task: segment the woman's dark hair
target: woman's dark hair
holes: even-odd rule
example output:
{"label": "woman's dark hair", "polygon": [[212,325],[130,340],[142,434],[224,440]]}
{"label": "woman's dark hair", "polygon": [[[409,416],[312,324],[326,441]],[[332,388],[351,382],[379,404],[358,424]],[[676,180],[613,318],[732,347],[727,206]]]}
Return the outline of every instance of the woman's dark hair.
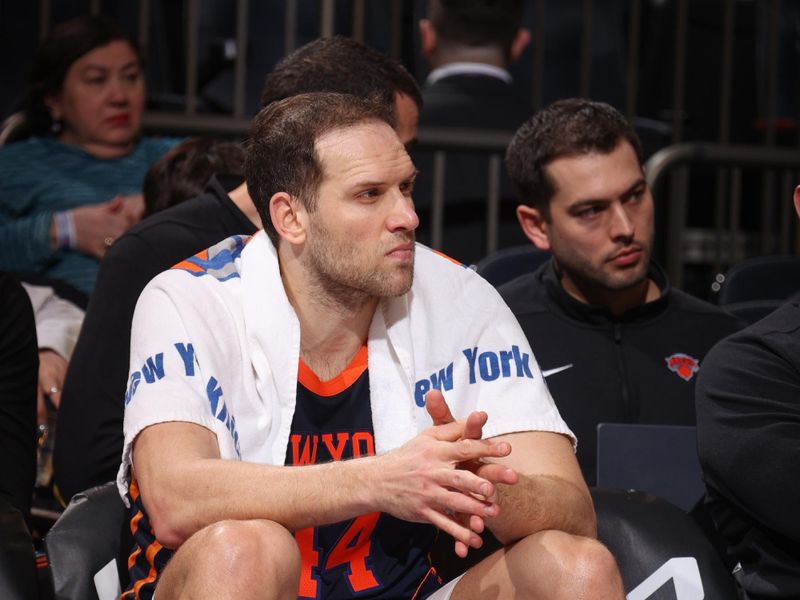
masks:
{"label": "woman's dark hair", "polygon": [[234,175],[244,177],[245,150],[240,144],[233,142],[226,142],[204,137],[187,139],[171,149],[151,166],[144,178],[143,191],[146,217],[159,211],[197,196],[203,192],[210,178],[215,174]]}
{"label": "woman's dark hair", "polygon": [[142,63],[142,58],[137,45],[133,38],[115,22],[107,17],[90,15],[76,18],[62,23],[55,27],[38,49],[30,77],[25,101],[26,123],[32,135],[42,135],[50,133],[52,122],[49,111],[45,104],[45,99],[61,90],[69,68],[77,60],[88,52],[118,40],[126,41]]}

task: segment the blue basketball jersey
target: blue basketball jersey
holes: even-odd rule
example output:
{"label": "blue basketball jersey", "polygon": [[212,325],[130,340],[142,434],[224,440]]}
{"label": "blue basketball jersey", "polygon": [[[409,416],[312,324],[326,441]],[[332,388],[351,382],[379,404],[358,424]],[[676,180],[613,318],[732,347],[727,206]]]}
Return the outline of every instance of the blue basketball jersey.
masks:
{"label": "blue basketball jersey", "polygon": [[[431,564],[428,556],[438,531],[433,526],[402,521],[384,513],[370,513],[340,523],[298,531],[295,535],[301,552],[302,568],[298,599],[342,600],[359,598],[405,599],[423,599],[443,585]],[[334,379],[322,383],[301,360],[298,378],[297,402],[286,457],[286,465],[305,465],[375,455],[370,403],[366,345],[345,370]]]}

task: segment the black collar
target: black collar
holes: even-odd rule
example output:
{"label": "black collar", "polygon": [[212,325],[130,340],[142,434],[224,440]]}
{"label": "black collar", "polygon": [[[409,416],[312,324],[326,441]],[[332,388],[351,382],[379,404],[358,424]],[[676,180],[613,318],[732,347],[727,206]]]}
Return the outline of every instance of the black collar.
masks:
{"label": "black collar", "polygon": [[661,293],[658,299],[646,303],[632,308],[621,315],[615,316],[605,307],[582,303],[565,291],[556,273],[553,258],[540,267],[537,278],[545,287],[549,300],[557,305],[567,316],[586,323],[598,325],[634,322],[650,319],[663,312],[668,307],[670,287],[666,274],[662,268],[655,263],[651,261],[648,270],[648,278],[654,281]]}

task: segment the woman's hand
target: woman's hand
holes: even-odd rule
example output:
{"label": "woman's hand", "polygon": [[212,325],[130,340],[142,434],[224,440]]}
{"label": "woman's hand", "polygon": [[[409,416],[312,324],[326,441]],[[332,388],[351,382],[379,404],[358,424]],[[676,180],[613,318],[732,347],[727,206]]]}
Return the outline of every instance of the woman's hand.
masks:
{"label": "woman's hand", "polygon": [[141,194],[129,196],[118,196],[111,200],[100,204],[94,204],[81,206],[72,210],[72,216],[75,228],[76,238],[75,249],[101,260],[108,248],[121,234],[140,219],[144,208]]}
{"label": "woman's hand", "polygon": [[47,424],[47,410],[44,397],[48,397],[56,408],[60,406],[61,393],[68,365],[67,361],[58,353],[49,349],[40,349],[39,354],[39,365],[37,395],[37,423],[42,424]]}

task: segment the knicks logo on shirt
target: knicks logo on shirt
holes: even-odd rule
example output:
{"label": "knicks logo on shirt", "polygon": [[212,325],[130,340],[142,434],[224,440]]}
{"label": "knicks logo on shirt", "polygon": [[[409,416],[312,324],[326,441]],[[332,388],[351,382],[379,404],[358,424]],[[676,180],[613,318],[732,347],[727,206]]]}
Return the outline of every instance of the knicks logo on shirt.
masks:
{"label": "knicks logo on shirt", "polygon": [[665,360],[669,369],[670,370],[675,373],[685,381],[691,380],[695,373],[699,371],[699,360],[687,354],[677,353],[665,358]]}

